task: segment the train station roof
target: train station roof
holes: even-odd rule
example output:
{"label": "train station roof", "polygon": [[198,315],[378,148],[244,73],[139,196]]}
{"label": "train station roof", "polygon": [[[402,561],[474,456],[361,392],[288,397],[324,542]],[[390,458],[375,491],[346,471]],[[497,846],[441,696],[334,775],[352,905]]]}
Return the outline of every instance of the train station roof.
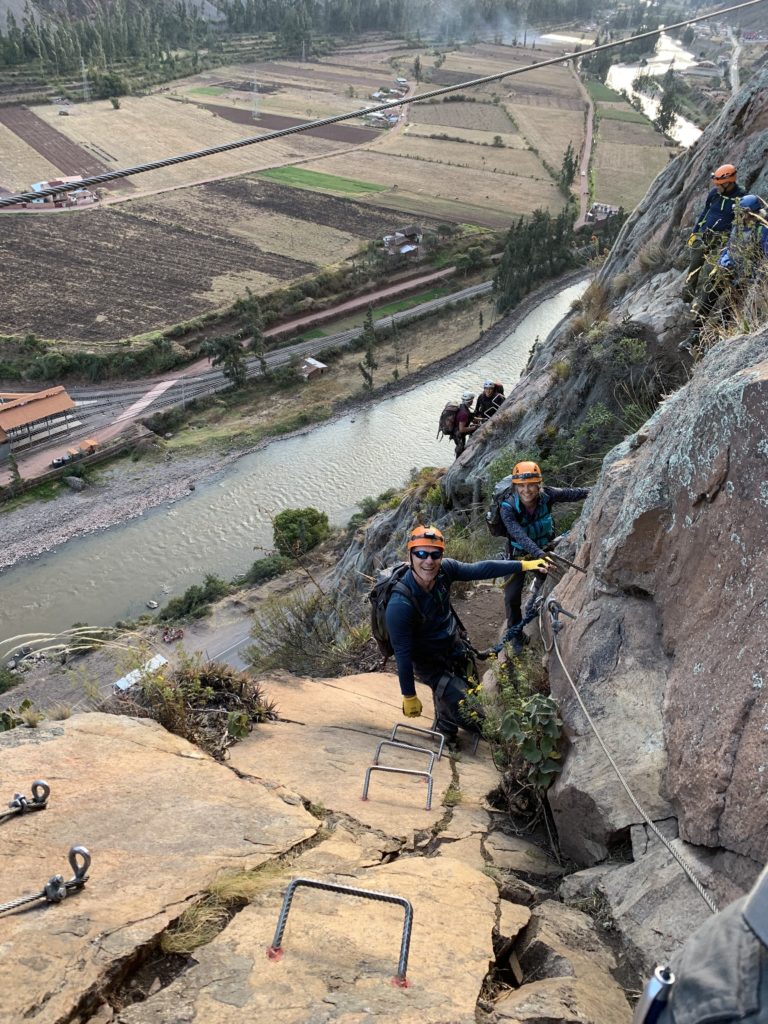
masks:
{"label": "train station roof", "polygon": [[5,433],[73,409],[75,404],[62,385],[39,392],[20,395],[0,403],[0,431]]}

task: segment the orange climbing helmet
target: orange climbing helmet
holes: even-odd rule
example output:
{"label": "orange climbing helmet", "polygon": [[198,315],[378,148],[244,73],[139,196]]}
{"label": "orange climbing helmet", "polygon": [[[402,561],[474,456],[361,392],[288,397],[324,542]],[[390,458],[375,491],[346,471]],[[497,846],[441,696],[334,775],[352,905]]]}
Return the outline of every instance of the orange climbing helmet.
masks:
{"label": "orange climbing helmet", "polygon": [[531,483],[537,483],[541,484],[543,479],[539,465],[532,461],[523,461],[516,464],[512,472],[511,479],[512,484]]}
{"label": "orange climbing helmet", "polygon": [[445,551],[445,541],[442,533],[436,526],[425,526],[419,525],[411,531],[407,545],[407,550],[426,546],[435,547],[441,550]]}
{"label": "orange climbing helmet", "polygon": [[737,168],[731,164],[724,164],[717,168],[711,175],[715,185],[721,185],[735,183],[737,179]]}

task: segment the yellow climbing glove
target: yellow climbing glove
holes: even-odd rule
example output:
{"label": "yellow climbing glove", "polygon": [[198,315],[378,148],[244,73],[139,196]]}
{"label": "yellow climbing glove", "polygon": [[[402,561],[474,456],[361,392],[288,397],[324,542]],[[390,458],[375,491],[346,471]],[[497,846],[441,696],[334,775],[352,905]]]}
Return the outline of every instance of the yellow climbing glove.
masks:
{"label": "yellow climbing glove", "polygon": [[550,567],[550,562],[544,558],[537,558],[539,559],[527,560],[522,560],[520,564],[521,564],[523,571],[542,571],[546,572]]}
{"label": "yellow climbing glove", "polygon": [[422,703],[418,697],[415,695],[411,697],[403,697],[402,706],[404,716],[411,718],[419,717],[422,712]]}
{"label": "yellow climbing glove", "polygon": [[687,246],[691,247],[696,244],[700,237],[698,233],[694,232],[689,237],[687,241]]}

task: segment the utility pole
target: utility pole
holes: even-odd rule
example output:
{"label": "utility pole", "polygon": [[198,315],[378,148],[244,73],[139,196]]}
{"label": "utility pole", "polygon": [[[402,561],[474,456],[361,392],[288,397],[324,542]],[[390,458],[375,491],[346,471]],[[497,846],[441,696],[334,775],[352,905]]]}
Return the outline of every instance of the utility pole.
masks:
{"label": "utility pole", "polygon": [[82,85],[83,96],[83,100],[86,104],[90,99],[89,85],[86,66],[82,56],[81,59]]}
{"label": "utility pole", "polygon": [[252,81],[252,91],[253,95],[252,104],[252,116],[254,120],[258,120],[260,115],[259,108],[259,86],[255,75]]}

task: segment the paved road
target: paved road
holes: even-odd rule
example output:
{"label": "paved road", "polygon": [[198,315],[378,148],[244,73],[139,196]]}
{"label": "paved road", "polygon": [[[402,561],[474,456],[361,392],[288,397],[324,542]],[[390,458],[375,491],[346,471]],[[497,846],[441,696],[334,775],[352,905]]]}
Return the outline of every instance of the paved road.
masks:
{"label": "paved road", "polygon": [[585,224],[589,201],[589,166],[592,150],[594,123],[594,104],[575,67],[571,64],[571,69],[587,107],[585,126],[585,137],[580,159],[578,184],[579,190],[579,215],[573,227],[578,228]]}

